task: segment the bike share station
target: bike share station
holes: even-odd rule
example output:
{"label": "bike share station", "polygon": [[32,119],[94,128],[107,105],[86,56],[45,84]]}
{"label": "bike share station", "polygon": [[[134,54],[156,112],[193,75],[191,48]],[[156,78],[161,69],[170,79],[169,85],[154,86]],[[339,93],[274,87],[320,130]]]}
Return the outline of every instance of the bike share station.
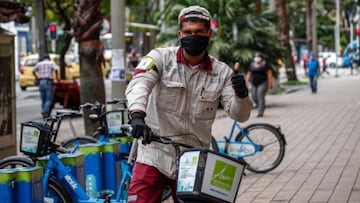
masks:
{"label": "bike share station", "polygon": [[[120,200],[115,200],[116,194],[121,178],[121,163],[120,154],[129,151],[128,142],[129,139],[120,139],[125,141],[121,143],[117,141],[93,143],[83,144],[76,146],[78,150],[74,152],[58,154],[57,150],[59,146],[55,144],[57,133],[59,129],[62,118],[59,117],[53,120],[44,122],[34,122],[30,121],[21,124],[20,151],[36,161],[36,166],[10,169],[0,169],[0,197],[4,202],[25,203],[56,202],[88,202],[127,202]],[[106,118],[106,128],[109,134],[114,135],[123,134],[121,127],[124,122],[124,110],[105,114]],[[51,193],[51,189],[60,192],[58,193],[68,193],[61,198]],[[57,186],[51,186],[54,176],[58,181]]]}
{"label": "bike share station", "polygon": [[[0,28],[0,61],[1,65],[0,84],[0,123],[3,124],[0,130],[0,146],[1,158],[16,154],[16,123],[15,119],[16,111],[15,81],[14,38],[14,34]],[[0,201],[5,203],[20,202],[24,202],[25,203],[30,202],[34,203],[43,202],[41,179],[43,171],[40,167],[32,167],[30,168],[0,169]]]}

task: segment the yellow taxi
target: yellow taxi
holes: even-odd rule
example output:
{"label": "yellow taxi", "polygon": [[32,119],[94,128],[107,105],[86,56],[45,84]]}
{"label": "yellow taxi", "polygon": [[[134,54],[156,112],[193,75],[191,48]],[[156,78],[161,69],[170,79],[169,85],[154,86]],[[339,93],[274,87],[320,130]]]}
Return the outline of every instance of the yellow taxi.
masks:
{"label": "yellow taxi", "polygon": [[[66,66],[72,68],[75,72],[73,74],[75,78],[81,77],[80,76],[80,63],[78,55],[66,55],[65,60],[68,65]],[[104,77],[108,78],[110,74],[110,66],[108,61],[106,59],[105,61],[105,65],[102,65],[102,72]]]}
{"label": "yellow taxi", "polygon": [[[39,60],[39,58],[38,54],[35,54],[25,57],[20,69],[19,85],[22,90],[26,90],[27,87],[31,87],[36,86],[35,83],[35,78],[32,72],[33,68]],[[67,66],[65,72],[66,79],[72,79],[78,77],[79,70],[75,69],[79,67],[70,66]],[[56,54],[49,54],[50,60],[54,61],[59,67],[60,61],[60,56]],[[67,61],[67,57],[65,57],[65,63],[68,64],[72,64]]]}
{"label": "yellow taxi", "polygon": [[[38,54],[34,54],[26,57],[24,59],[21,65],[20,70],[19,85],[21,89],[21,90],[26,91],[27,87],[31,87],[36,86],[35,83],[35,78],[32,72],[33,68],[38,61],[39,61],[39,57]],[[65,63],[67,64],[65,70],[65,75],[66,79],[72,79],[79,78],[80,76],[80,69],[79,60],[77,56],[73,55],[65,55]],[[60,61],[60,56],[56,54],[49,54],[50,60],[54,61],[59,67]],[[107,62],[103,69],[103,73],[107,78],[110,72],[110,67],[108,63]],[[60,72],[59,75],[60,77]]]}

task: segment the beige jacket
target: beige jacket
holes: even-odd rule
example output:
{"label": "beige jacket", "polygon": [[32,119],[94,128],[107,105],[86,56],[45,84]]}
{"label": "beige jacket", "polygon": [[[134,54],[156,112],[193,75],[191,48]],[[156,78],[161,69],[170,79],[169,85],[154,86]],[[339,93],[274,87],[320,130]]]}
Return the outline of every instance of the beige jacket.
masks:
{"label": "beige jacket", "polygon": [[[170,136],[175,140],[197,147],[209,147],[211,140],[211,127],[215,118],[219,102],[219,100],[230,117],[240,122],[245,121],[249,118],[252,106],[249,97],[242,99],[236,96],[232,87],[231,78],[233,73],[232,69],[225,64],[210,56],[212,67],[212,71],[201,70],[197,67],[190,67],[182,63],[177,63],[176,54],[179,47],[169,47],[167,48],[160,48],[152,50],[138,65],[135,72],[142,72],[135,75],[128,85],[126,93],[130,111],[139,110],[146,112],[146,124],[156,133],[162,136]],[[139,142],[137,161],[146,164],[156,167],[161,172],[172,179],[176,179],[176,174],[175,151],[173,145],[166,145],[153,142],[147,145],[143,145]]]}

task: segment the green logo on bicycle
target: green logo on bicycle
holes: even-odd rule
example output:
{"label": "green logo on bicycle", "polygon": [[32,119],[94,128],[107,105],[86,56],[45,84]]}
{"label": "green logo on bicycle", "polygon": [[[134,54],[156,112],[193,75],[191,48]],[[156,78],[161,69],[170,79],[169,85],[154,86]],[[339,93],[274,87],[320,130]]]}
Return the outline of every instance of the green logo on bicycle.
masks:
{"label": "green logo on bicycle", "polygon": [[234,166],[224,162],[217,160],[214,168],[211,183],[210,181],[211,185],[212,185],[225,190],[230,191],[231,191],[236,171],[237,168]]}

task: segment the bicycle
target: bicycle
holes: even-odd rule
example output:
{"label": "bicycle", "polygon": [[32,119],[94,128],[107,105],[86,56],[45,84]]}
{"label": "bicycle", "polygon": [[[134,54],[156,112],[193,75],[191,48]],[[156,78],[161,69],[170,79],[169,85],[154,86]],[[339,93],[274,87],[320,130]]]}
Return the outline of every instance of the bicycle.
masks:
{"label": "bicycle", "polygon": [[[34,161],[31,157],[17,156],[10,156],[8,157],[3,158],[5,159],[0,160],[0,169],[11,168],[28,167],[35,166],[35,164],[36,158]],[[78,111],[65,109],[63,110],[58,110],[55,116],[58,120],[59,127],[61,123],[64,118],[69,118],[71,121],[71,118],[80,117],[82,116],[82,113]],[[67,149],[62,147],[58,147],[60,148],[57,148],[57,153],[63,154],[67,153],[71,152]],[[75,135],[76,133],[72,124],[70,120],[70,126],[72,130],[72,131]],[[50,118],[45,118],[45,124],[51,118],[49,117]],[[54,141],[57,140],[55,136]]]}
{"label": "bicycle", "polygon": [[[109,191],[102,191],[100,195],[106,198],[98,198],[90,197],[82,187],[81,185],[72,174],[70,170],[62,163],[57,153],[57,150],[60,146],[55,143],[57,134],[61,121],[62,120],[55,116],[48,119],[49,123],[30,122],[22,123],[21,128],[20,151],[30,156],[35,160],[37,160],[41,157],[48,156],[47,162],[44,167],[43,188],[44,194],[53,201],[58,200],[57,202],[84,202],[90,203],[105,202],[109,202],[119,203],[123,201],[119,199],[121,198],[111,199],[113,192]],[[60,184],[55,192],[56,195],[47,192],[50,185],[51,180],[63,181],[68,186],[66,187]],[[126,130],[128,126],[121,129]]]}
{"label": "bicycle", "polygon": [[[255,173],[265,173],[273,170],[280,165],[284,157],[286,141],[280,127],[265,123],[254,123],[242,128],[237,121],[234,120],[228,136],[223,139],[218,139],[216,140],[219,153],[228,155],[237,159],[244,161],[247,165],[248,170]],[[239,131],[234,140],[233,137],[236,129]]]}

